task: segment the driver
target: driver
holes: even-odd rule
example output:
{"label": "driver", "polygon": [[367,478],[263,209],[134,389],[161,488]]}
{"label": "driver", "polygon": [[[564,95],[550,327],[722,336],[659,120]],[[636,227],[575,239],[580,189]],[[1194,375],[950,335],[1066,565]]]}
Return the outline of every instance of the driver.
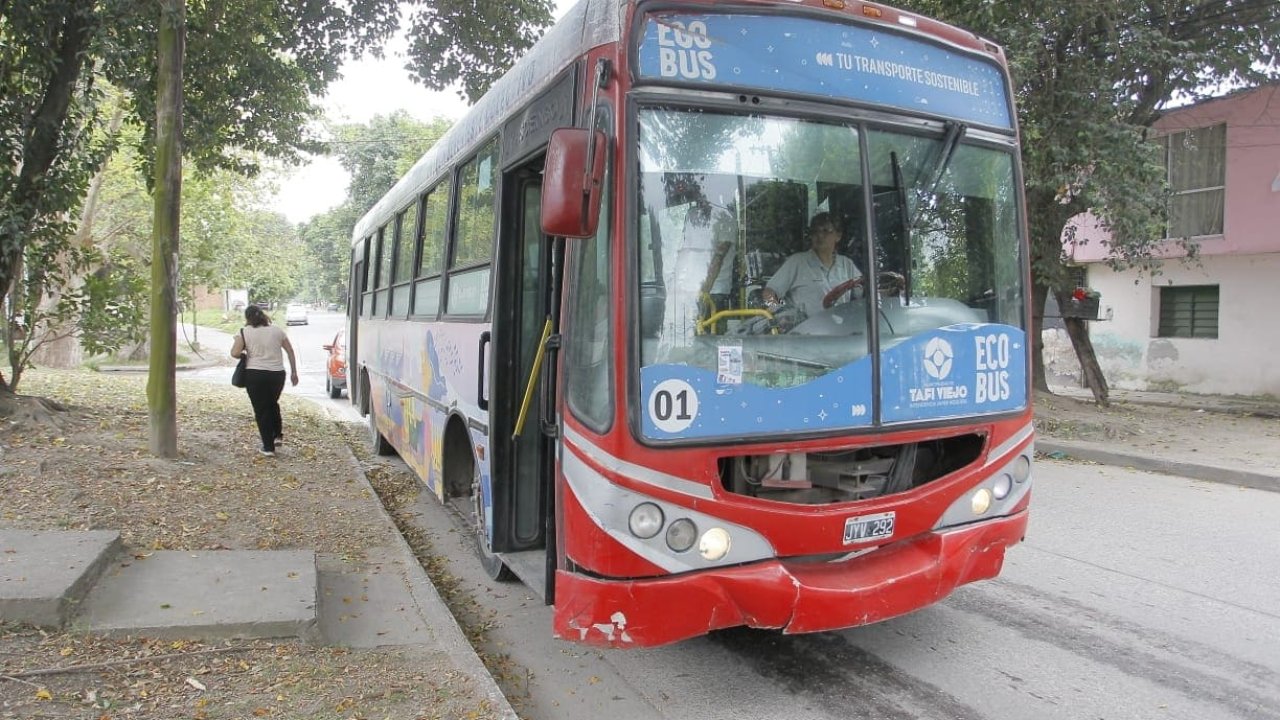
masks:
{"label": "driver", "polygon": [[[856,283],[862,274],[851,259],[835,252],[836,245],[842,236],[842,230],[836,218],[826,211],[812,216],[809,226],[811,249],[790,255],[766,285],[762,294],[766,306],[771,309],[777,307],[784,298],[810,317],[838,301],[852,299]],[[845,290],[824,305],[824,298],[835,289],[845,283],[849,283]]]}

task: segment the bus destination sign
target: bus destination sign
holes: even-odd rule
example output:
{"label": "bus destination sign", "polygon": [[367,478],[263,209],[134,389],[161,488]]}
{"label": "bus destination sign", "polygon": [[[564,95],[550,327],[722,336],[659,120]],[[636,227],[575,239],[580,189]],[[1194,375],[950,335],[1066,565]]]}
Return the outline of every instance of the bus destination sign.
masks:
{"label": "bus destination sign", "polygon": [[732,14],[696,14],[671,12],[650,16],[638,50],[638,78],[645,80],[750,88],[863,102],[958,119],[991,127],[1010,128],[1014,127],[1005,82],[996,66],[962,52],[872,27],[834,23],[810,18]]}

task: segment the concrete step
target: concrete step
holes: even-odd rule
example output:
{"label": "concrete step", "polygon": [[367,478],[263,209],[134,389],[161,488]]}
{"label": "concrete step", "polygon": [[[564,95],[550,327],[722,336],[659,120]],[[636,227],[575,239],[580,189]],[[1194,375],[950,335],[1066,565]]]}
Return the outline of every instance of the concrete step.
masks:
{"label": "concrete step", "polygon": [[299,638],[311,641],[317,640],[317,571],[314,551],[158,551],[138,554],[113,562],[87,596],[71,626],[77,630],[106,635],[214,639],[237,638]]}
{"label": "concrete step", "polygon": [[53,628],[61,628],[71,616],[99,576],[121,549],[120,534],[114,531],[37,531],[0,529],[0,620]]}

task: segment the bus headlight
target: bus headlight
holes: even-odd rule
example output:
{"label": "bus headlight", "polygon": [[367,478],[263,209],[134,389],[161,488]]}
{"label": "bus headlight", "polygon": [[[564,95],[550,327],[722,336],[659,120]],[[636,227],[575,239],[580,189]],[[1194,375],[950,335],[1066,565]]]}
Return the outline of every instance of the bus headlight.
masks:
{"label": "bus headlight", "polygon": [[628,524],[630,532],[639,539],[648,539],[654,537],[661,529],[664,523],[663,511],[655,504],[646,502],[635,506],[629,515]]}
{"label": "bus headlight", "polygon": [[996,500],[1002,500],[1009,495],[1013,484],[1013,479],[1007,472],[999,476],[995,481],[992,488],[992,494]]}
{"label": "bus headlight", "polygon": [[990,508],[992,501],[992,492],[985,488],[979,488],[973,495],[971,499],[971,509],[975,515],[982,515]]}
{"label": "bus headlight", "polygon": [[693,521],[686,518],[682,518],[675,521],[668,527],[665,538],[667,546],[674,552],[681,553],[690,549],[697,539],[697,529]]}
{"label": "bus headlight", "polygon": [[717,561],[724,557],[729,551],[731,546],[731,539],[729,533],[721,527],[707,530],[699,540],[698,547],[699,554],[707,561]]}
{"label": "bus headlight", "polygon": [[1026,455],[1020,455],[1014,462],[1012,468],[1013,477],[1016,482],[1021,483],[1025,481],[1029,478],[1031,470],[1031,459]]}

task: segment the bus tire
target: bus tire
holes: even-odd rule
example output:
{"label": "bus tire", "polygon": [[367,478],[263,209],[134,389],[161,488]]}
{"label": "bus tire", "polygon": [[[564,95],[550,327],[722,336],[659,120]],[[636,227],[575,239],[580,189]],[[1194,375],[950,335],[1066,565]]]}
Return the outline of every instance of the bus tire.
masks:
{"label": "bus tire", "polygon": [[368,436],[371,450],[377,455],[384,456],[388,456],[395,453],[395,449],[386,439],[377,427],[377,413],[370,404],[368,415]]}
{"label": "bus tire", "polygon": [[481,486],[479,468],[469,443],[465,443],[464,452],[458,452],[456,459],[460,466],[456,470],[470,475],[471,487],[472,531],[476,553],[482,568],[488,577],[497,582],[509,582],[517,579],[513,572],[508,568],[499,556],[490,550],[483,506],[483,496]]}

